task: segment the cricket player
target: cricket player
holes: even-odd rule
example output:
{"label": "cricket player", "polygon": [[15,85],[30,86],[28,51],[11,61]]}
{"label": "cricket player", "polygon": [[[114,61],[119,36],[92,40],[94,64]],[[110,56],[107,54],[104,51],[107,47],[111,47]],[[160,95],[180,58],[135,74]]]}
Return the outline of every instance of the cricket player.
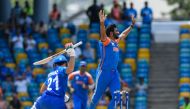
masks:
{"label": "cricket player", "polygon": [[[114,98],[114,91],[119,90],[120,90],[121,86],[120,85],[120,77],[117,68],[118,63],[119,59],[119,50],[118,45],[119,41],[125,39],[130,31],[133,27],[135,23],[135,20],[133,16],[131,17],[132,19],[132,24],[119,35],[119,33],[115,24],[110,25],[106,28],[105,29],[104,22],[106,18],[106,17],[103,10],[102,9],[99,13],[100,25],[100,35],[101,35],[99,44],[100,50],[101,60],[98,67],[97,72],[96,81],[96,85],[95,89],[90,105],[89,109],[95,109],[96,106],[103,93],[104,93],[107,88],[109,88],[110,93],[111,91],[112,98]],[[108,109],[113,109],[114,107],[114,99],[111,99]]]}
{"label": "cricket player", "polygon": [[87,65],[85,61],[81,61],[80,64],[80,70],[72,73],[69,76],[69,80],[71,81],[71,85],[73,94],[72,96],[73,96],[74,105],[74,109],[85,109],[87,108],[88,94],[89,89],[93,89],[94,87],[94,83],[92,77],[86,70]]}
{"label": "cricket player", "polygon": [[57,57],[53,60],[53,71],[48,74],[48,77],[44,84],[42,86],[40,90],[40,93],[42,93],[42,96],[38,98],[36,102],[34,104],[32,108],[33,109],[66,109],[66,106],[64,101],[65,97],[65,93],[67,88],[68,74],[72,72],[74,68],[75,58],[75,52],[72,43],[67,43],[65,46],[67,50],[66,52],[70,57],[69,63],[67,60],[65,57],[66,56],[61,55]]}

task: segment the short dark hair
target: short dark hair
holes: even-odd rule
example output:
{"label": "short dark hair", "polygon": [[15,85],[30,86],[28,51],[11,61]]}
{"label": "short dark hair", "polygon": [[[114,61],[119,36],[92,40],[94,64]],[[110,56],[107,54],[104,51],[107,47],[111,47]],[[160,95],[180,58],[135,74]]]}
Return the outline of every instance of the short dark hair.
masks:
{"label": "short dark hair", "polygon": [[148,5],[148,3],[149,2],[145,1],[145,5]]}
{"label": "short dark hair", "polygon": [[114,24],[109,25],[106,29],[106,34],[109,38],[110,35],[110,32],[114,32],[114,30],[117,26]]}
{"label": "short dark hair", "polygon": [[68,65],[67,61],[63,61],[61,62],[57,62],[53,64],[53,67],[60,66],[64,64],[66,64],[66,67]]}

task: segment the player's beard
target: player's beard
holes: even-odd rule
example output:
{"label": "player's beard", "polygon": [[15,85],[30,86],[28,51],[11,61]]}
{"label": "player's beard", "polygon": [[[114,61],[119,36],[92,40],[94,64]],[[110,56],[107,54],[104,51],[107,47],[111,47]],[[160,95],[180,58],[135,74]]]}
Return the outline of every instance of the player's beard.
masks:
{"label": "player's beard", "polygon": [[119,38],[119,35],[115,34],[114,33],[114,38],[117,39]]}

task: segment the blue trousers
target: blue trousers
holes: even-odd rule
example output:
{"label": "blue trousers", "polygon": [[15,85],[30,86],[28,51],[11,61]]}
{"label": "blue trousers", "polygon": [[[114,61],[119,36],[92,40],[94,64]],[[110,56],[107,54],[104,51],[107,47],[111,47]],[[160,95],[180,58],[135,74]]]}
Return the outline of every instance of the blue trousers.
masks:
{"label": "blue trousers", "polygon": [[42,96],[38,98],[31,109],[66,109],[66,104],[65,106],[64,98],[62,97],[58,97],[44,94]]}
{"label": "blue trousers", "polygon": [[[89,109],[95,109],[95,108],[98,103],[98,102],[107,88],[109,88],[110,92],[111,92],[112,98],[114,98],[114,91],[119,90],[120,90],[121,86],[120,85],[120,79],[119,74],[117,70],[97,70],[96,86],[95,91],[92,98]],[[108,104],[108,109],[114,109],[114,99],[112,99],[110,102],[109,106]]]}
{"label": "blue trousers", "polygon": [[[73,95],[73,97],[74,109],[86,109],[87,107],[87,99],[82,99],[76,95]],[[86,97],[84,96],[84,98],[88,98]]]}

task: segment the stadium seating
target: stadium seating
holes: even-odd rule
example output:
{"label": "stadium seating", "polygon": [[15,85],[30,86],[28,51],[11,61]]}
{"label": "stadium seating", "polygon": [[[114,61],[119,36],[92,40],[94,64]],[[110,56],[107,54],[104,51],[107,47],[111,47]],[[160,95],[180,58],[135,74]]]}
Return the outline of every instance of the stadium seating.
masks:
{"label": "stadium seating", "polygon": [[[23,105],[22,109],[27,109],[31,108],[33,102],[39,95],[39,89],[41,85],[45,80],[47,76],[47,70],[42,66],[33,66],[34,62],[49,56],[49,50],[54,52],[58,52],[64,49],[64,43],[70,42],[74,42],[83,41],[84,44],[79,47],[83,50],[85,47],[86,42],[90,42],[92,48],[95,49],[96,53],[95,56],[97,57],[93,60],[87,60],[87,69],[95,81],[96,75],[96,69],[98,65],[99,52],[98,47],[98,41],[100,37],[99,32],[100,32],[99,28],[99,24],[93,22],[90,28],[87,24],[82,24],[77,27],[71,23],[68,23],[66,27],[60,28],[59,32],[58,30],[53,28],[48,28],[47,34],[44,36],[37,32],[32,33],[32,35],[37,44],[35,48],[31,50],[27,50],[20,48],[13,48],[13,55],[11,54],[11,50],[6,40],[0,37],[0,58],[4,58],[7,67],[15,71],[18,67],[24,72],[27,66],[31,66],[32,70],[32,74],[34,78],[33,82],[30,82],[28,86],[28,93],[19,93],[19,98]],[[147,84],[148,84],[148,80],[150,53],[150,27],[146,25],[142,25],[139,32],[136,27],[132,30],[124,41],[120,41],[119,45],[121,54],[121,59],[118,67],[119,69],[122,80],[127,83],[130,88],[134,88],[133,75],[136,75],[136,78],[140,77],[144,77]],[[135,109],[147,109],[147,93],[135,93]],[[186,48],[189,46],[189,40],[184,40],[190,36],[184,35],[183,37],[184,39],[180,41],[185,43],[181,45],[181,50],[182,54],[180,56],[181,62],[190,62],[190,57],[188,54],[190,50]],[[180,71],[182,71],[181,76],[181,84],[186,83],[190,81],[190,74],[185,70],[189,69],[188,65],[182,64]],[[118,29],[121,33],[126,27],[126,25],[118,24]],[[10,101],[12,97],[12,93],[7,93],[5,98]],[[76,62],[75,70],[78,70],[78,67],[80,59],[77,59]],[[97,108],[102,109],[106,108],[105,104],[102,104]],[[185,30],[180,32],[187,34],[188,30]],[[187,89],[183,88],[181,89],[183,92]],[[184,95],[188,93],[182,94]]]}
{"label": "stadium seating", "polygon": [[[143,24],[140,29],[140,33],[139,46],[137,60],[138,58],[137,65],[136,78],[143,77],[141,78],[145,78],[144,79],[145,84],[148,84],[149,67],[150,55],[150,51],[151,37],[150,26],[148,25]],[[147,94],[149,94],[145,91],[145,92],[141,93],[143,92],[136,92],[135,101],[135,109],[145,109],[149,108],[147,106]]]}
{"label": "stadium seating", "polygon": [[136,71],[136,59],[137,53],[138,47],[137,49],[138,45],[137,47],[138,43],[138,33],[136,28],[134,28],[129,34],[127,37],[125,41],[126,45],[126,50],[124,62],[125,64],[129,64],[131,68],[133,73]]}
{"label": "stadium seating", "polygon": [[124,82],[125,81],[128,85],[129,87],[133,87],[133,81],[132,72],[131,68],[129,64],[123,64],[121,67],[120,75]]}
{"label": "stadium seating", "polygon": [[189,74],[190,70],[190,33],[189,28],[190,30],[190,25],[181,25],[180,33],[179,46],[179,108],[182,109],[184,104],[184,97],[190,97],[190,72]]}

